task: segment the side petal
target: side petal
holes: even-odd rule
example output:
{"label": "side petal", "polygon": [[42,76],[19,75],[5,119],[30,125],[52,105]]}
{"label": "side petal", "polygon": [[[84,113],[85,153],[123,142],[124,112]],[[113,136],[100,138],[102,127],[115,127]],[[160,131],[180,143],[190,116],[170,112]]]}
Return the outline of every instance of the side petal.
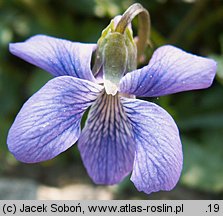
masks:
{"label": "side petal", "polygon": [[180,49],[170,45],[166,45],[159,48],[155,51],[148,65],[140,69],[127,74],[122,79],[120,85],[120,91],[124,93],[133,94],[139,96],[144,96],[155,97],[179,92],[191,90],[207,88],[212,84],[214,77],[216,73],[216,63],[214,60],[190,54]]}
{"label": "side petal", "polygon": [[96,84],[86,81],[68,76],[61,76],[51,80],[29,99],[22,107],[9,131],[7,141],[8,147],[10,151],[15,157],[17,159],[23,162],[31,163],[49,160],[67,149],[76,142],[80,133],[80,121],[83,113],[95,100],[102,89],[102,87]]}
{"label": "side petal", "polygon": [[10,51],[13,54],[32,64],[33,64],[49,72],[55,76],[59,76],[68,75],[83,79],[86,79],[94,82],[95,81],[94,77],[91,72],[90,63],[93,50],[97,48],[95,44],[88,44],[73,42],[66,40],[43,35],[38,35],[32,37],[24,42],[16,43],[12,43],[9,45]]}
{"label": "side petal", "polygon": [[125,176],[129,174],[132,169],[134,156],[134,145],[132,137],[132,130],[125,113],[120,103],[119,97],[110,95],[103,93],[96,101],[91,108],[87,122],[78,141],[78,147],[80,151],[83,162],[89,175],[95,183],[102,184],[114,184],[120,182]]}
{"label": "side petal", "polygon": [[152,103],[135,99],[126,99],[122,98],[121,102],[133,128],[135,143],[136,141],[136,151],[131,179],[138,190],[147,193],[155,192],[161,190],[171,190],[176,184],[179,179],[181,173],[183,160],[182,153],[182,148],[177,126],[171,116],[164,110],[160,107]]}

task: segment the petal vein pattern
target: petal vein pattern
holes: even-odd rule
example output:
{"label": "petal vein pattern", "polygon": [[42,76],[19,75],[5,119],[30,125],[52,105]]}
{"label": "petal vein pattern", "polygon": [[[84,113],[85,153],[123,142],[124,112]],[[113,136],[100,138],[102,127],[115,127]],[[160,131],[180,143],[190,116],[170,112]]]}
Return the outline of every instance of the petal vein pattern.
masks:
{"label": "petal vein pattern", "polygon": [[148,65],[142,68],[135,71],[129,73],[123,77],[120,83],[120,91],[124,93],[133,94],[137,96],[142,96],[155,97],[179,92],[191,90],[207,88],[212,84],[214,77],[216,73],[216,62],[211,59],[205,58],[190,54],[178,48],[169,45],[165,45],[157,49],[154,53]]}
{"label": "petal vein pattern", "polygon": [[16,118],[9,132],[7,142],[9,150],[11,151],[18,160],[29,163],[37,162],[51,159],[68,148],[75,143],[79,136],[80,132],[80,121],[84,112],[95,100],[102,89],[102,87],[96,84],[69,76],[61,76],[51,80],[29,99],[23,106]]}
{"label": "petal vein pattern", "polygon": [[147,193],[155,192],[161,190],[171,190],[176,184],[179,179],[182,167],[182,148],[177,126],[170,115],[160,107],[152,103],[134,99],[121,98],[121,102],[133,128],[135,143],[136,141],[136,151],[131,179],[138,190]]}
{"label": "petal vein pattern", "polygon": [[95,79],[91,71],[90,65],[92,53],[96,48],[96,44],[86,44],[77,42],[73,42],[63,39],[58,39],[53,37],[42,35],[38,35],[32,37],[24,42],[20,43],[14,43],[10,44],[10,52],[15,55],[30,63],[35,65],[49,72],[55,76],[59,76],[68,75],[83,79],[89,80],[95,83]]}
{"label": "petal vein pattern", "polygon": [[95,183],[106,184],[114,184],[120,182],[132,170],[134,155],[135,145],[132,136],[132,130],[122,106],[118,95],[113,96],[102,93],[92,106],[89,115],[87,122],[81,134],[78,145],[84,164],[89,174]]}

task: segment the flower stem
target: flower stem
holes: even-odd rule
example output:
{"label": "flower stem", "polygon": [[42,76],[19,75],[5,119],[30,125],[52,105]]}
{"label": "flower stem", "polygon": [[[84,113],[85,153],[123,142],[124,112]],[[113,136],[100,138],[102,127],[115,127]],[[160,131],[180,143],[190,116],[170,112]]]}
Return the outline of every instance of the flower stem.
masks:
{"label": "flower stem", "polygon": [[138,60],[139,60],[141,56],[144,52],[144,50],[146,46],[146,44],[150,44],[149,38],[150,36],[150,28],[151,24],[150,21],[150,17],[149,13],[141,4],[137,3],[135,3],[126,10],[121,19],[117,25],[115,31],[121,33],[122,35],[125,31],[127,27],[137,15],[139,16],[138,25],[139,25],[138,30],[137,52],[137,56]]}

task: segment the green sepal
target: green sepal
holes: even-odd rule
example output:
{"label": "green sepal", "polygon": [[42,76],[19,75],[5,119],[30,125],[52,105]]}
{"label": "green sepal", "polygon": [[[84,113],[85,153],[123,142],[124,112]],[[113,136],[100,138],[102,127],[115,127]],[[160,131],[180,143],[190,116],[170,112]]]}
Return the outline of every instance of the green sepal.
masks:
{"label": "green sepal", "polygon": [[121,78],[128,72],[136,69],[137,61],[137,48],[135,43],[133,37],[132,31],[130,26],[128,26],[123,34],[115,31],[115,24],[113,19],[108,26],[104,29],[100,38],[98,41],[98,46],[95,63],[93,71],[96,76],[102,68],[103,72],[103,76],[105,88],[110,92],[108,85],[111,85],[113,90],[112,94],[117,91],[118,85]]}

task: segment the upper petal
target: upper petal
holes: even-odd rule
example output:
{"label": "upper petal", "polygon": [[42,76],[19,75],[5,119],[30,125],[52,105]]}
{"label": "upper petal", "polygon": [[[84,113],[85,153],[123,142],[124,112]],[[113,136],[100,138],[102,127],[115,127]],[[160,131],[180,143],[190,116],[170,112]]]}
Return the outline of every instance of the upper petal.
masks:
{"label": "upper petal", "polygon": [[201,89],[209,87],[212,83],[216,72],[216,63],[214,60],[190,54],[180,49],[173,46],[167,45],[159,48],[155,51],[148,65],[140,69],[127,74],[122,79],[120,85],[120,91],[126,93],[133,94],[139,96],[146,96],[153,97],[165,95],[178,92],[197,89]]}
{"label": "upper petal", "polygon": [[118,95],[114,96],[103,93],[95,102],[92,106],[89,114],[87,122],[78,141],[78,147],[80,151],[82,159],[88,173],[95,183],[106,184],[114,184],[120,182],[125,176],[129,174],[132,169],[134,156],[134,152],[135,148],[132,137],[132,131],[131,126],[122,107]]}
{"label": "upper petal", "polygon": [[183,160],[182,155],[182,148],[177,126],[171,116],[164,110],[160,107],[152,103],[135,99],[127,99],[122,98],[122,103],[125,111],[132,125],[134,134],[134,139],[136,143],[136,150],[133,171],[131,178],[137,189],[146,193],[155,192],[161,190],[171,190],[176,184],[179,179],[182,168],[182,164]]}
{"label": "upper petal", "polygon": [[61,76],[51,80],[29,99],[22,107],[9,131],[7,142],[9,150],[18,160],[29,163],[47,160],[52,158],[64,151],[76,142],[80,133],[80,121],[83,113],[95,100],[102,89],[102,87],[96,84],[83,80],[68,76]]}
{"label": "upper petal", "polygon": [[11,53],[23,59],[28,62],[37,66],[51,73],[52,75],[57,76],[68,75],[83,79],[86,79],[91,81],[95,81],[94,77],[91,71],[90,64],[92,53],[96,46],[95,44],[88,44],[73,42],[66,40],[43,35],[38,35],[32,37],[24,42],[18,43],[11,43],[9,48]]}

